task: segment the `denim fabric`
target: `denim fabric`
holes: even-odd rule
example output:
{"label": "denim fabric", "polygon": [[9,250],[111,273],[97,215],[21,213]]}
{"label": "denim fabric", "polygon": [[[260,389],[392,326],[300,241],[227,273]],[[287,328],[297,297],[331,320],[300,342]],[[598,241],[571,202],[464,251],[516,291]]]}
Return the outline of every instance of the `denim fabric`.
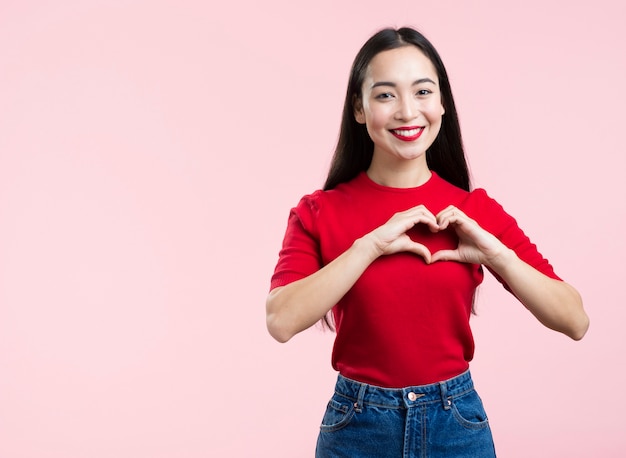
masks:
{"label": "denim fabric", "polygon": [[360,383],[339,375],[335,392],[328,404],[320,429],[316,452],[316,458],[439,458],[469,457],[474,458],[495,457],[495,451],[489,423],[481,401],[474,388],[470,373],[466,372],[441,383],[397,389],[388,389]]}

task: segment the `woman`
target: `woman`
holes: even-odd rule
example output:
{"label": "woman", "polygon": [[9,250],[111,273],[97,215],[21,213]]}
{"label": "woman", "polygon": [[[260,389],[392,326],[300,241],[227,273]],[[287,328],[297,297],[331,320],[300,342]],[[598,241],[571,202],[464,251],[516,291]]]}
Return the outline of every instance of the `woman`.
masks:
{"label": "woman", "polygon": [[484,265],[546,326],[577,340],[584,336],[589,324],[578,292],[560,278],[501,206],[480,189],[472,192],[453,98],[444,65],[430,41],[411,28],[381,30],[367,41],[354,60],[345,101],[339,141],[324,189],[304,197],[292,212],[267,301],[267,324],[270,334],[282,343],[331,314],[337,334],[332,355],[333,367],[339,372],[336,390],[324,414],[316,452],[318,457],[479,457],[496,456],[488,422],[468,369],[475,348],[469,324],[475,290],[482,280]]}

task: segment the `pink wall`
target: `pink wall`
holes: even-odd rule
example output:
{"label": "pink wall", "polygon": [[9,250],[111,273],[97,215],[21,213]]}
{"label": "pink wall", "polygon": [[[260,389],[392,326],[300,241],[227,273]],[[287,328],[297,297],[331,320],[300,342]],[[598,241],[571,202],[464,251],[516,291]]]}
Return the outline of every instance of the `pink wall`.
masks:
{"label": "pink wall", "polygon": [[280,346],[265,331],[264,302],[289,210],[301,196],[321,186],[337,131],[349,63],[364,40],[380,26],[414,24],[438,46],[451,76],[476,185],[484,187],[513,214],[563,277],[581,289],[593,325],[580,344],[543,328],[490,278],[481,290],[474,327],[478,346],[473,372],[491,419],[499,453],[506,457],[618,457],[626,452],[622,419],[626,401],[622,394],[626,314],[624,286],[625,233],[623,112],[626,105],[625,12],[620,0],[587,2],[529,0],[512,7],[498,1],[381,2],[320,0],[304,5],[294,1],[232,2],[122,0],[4,1],[0,4],[0,458],[311,457],[318,425],[335,377],[329,362],[332,336],[313,329]]}

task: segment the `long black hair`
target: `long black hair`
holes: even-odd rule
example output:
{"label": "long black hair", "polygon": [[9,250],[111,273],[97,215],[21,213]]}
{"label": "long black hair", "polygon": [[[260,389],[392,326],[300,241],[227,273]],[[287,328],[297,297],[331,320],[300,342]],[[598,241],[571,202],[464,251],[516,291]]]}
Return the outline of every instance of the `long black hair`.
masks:
{"label": "long black hair", "polygon": [[445,114],[437,137],[426,153],[428,167],[442,178],[458,187],[469,191],[471,187],[467,163],[465,157],[457,114],[447,73],[439,54],[434,47],[422,34],[411,28],[405,27],[398,29],[387,28],[376,33],[365,43],[356,56],[352,66],[343,109],[339,138],[323,190],[332,189],[341,183],[349,181],[369,168],[373,155],[374,145],[368,134],[365,126],[357,122],[354,115],[354,102],[362,97],[362,87],[370,62],[380,52],[406,46],[416,46],[431,61],[437,72]]}

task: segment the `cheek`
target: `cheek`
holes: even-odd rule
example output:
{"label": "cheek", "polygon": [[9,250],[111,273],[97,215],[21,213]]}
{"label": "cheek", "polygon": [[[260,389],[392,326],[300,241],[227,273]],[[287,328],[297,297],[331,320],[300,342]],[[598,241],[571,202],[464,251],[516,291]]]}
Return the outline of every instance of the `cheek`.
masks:
{"label": "cheek", "polygon": [[367,122],[368,128],[373,130],[382,129],[387,125],[389,118],[388,112],[380,107],[375,110],[368,110],[367,115]]}
{"label": "cheek", "polygon": [[424,113],[428,120],[430,124],[436,124],[440,123],[445,110],[441,104],[433,104],[433,106],[429,107]]}

